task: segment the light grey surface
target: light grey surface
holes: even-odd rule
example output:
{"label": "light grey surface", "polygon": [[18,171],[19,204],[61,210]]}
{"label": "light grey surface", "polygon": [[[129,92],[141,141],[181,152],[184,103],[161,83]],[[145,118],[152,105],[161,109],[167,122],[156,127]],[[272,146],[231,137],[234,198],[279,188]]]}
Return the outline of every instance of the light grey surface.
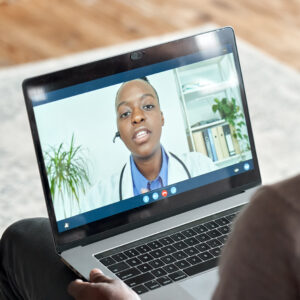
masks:
{"label": "light grey surface", "polygon": [[[21,88],[21,83],[25,78],[75,65],[158,43],[163,41],[207,30],[202,27],[161,37],[142,40],[122,45],[100,49],[60,58],[0,70],[0,236],[7,225],[21,218],[47,215],[30,131]],[[300,140],[298,115],[300,111],[300,74],[277,61],[264,54],[250,45],[238,39],[238,44],[254,134],[261,170],[263,182],[270,183],[288,176],[298,173],[300,168],[300,157],[298,153],[300,146]]]}

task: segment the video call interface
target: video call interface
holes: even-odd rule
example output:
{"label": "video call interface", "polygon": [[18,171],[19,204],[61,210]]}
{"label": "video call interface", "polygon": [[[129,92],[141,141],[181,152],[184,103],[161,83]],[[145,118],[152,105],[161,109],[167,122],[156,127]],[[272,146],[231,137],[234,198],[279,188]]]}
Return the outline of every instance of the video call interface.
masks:
{"label": "video call interface", "polygon": [[202,58],[196,55],[189,55],[184,66],[181,59],[176,68],[176,60],[160,63],[150,68],[145,67],[119,75],[112,76],[110,83],[104,78],[89,83],[93,88],[87,91],[83,84],[48,93],[46,101],[33,101],[34,112],[59,233],[135,208],[146,205],[183,192],[251,170],[253,165],[249,139],[242,103],[238,77],[233,54],[229,47],[224,49],[220,55]]}

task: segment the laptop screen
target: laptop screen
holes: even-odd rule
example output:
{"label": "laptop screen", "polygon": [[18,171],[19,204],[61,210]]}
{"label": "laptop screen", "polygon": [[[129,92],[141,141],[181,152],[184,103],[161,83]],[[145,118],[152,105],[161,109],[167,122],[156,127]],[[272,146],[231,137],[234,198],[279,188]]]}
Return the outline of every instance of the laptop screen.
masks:
{"label": "laptop screen", "polygon": [[57,226],[58,233],[62,233],[85,225],[140,208],[150,206],[188,192],[244,173],[251,172],[255,167],[248,126],[249,122],[245,114],[245,103],[237,59],[234,54],[234,45],[227,43],[213,49],[205,48],[193,53],[138,67],[128,70],[63,87],[46,90],[34,87],[27,90],[31,101],[46,175]]}

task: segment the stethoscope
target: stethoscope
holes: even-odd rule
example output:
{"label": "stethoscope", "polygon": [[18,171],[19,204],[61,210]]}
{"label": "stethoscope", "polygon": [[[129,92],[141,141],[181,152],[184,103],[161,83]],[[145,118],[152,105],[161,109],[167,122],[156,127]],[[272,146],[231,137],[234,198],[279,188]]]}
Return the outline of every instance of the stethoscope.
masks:
{"label": "stethoscope", "polygon": [[[125,163],[122,169],[120,174],[119,185],[119,201],[123,200],[122,191],[123,176],[126,165],[126,163]],[[179,162],[183,168],[187,175],[189,180],[191,177],[191,175],[187,167],[181,159],[174,154],[170,152],[169,152],[171,156]],[[119,131],[117,131],[113,139],[113,143],[115,143],[115,139],[118,137],[120,137],[120,135]]]}
{"label": "stethoscope", "polygon": [[[120,174],[119,185],[119,201],[123,200],[122,191],[123,176],[125,168],[127,164],[125,162],[125,164],[122,169]],[[191,175],[188,169],[182,160],[174,154],[170,152],[169,152],[171,156],[177,160],[181,165],[185,171],[189,180],[191,177]]]}

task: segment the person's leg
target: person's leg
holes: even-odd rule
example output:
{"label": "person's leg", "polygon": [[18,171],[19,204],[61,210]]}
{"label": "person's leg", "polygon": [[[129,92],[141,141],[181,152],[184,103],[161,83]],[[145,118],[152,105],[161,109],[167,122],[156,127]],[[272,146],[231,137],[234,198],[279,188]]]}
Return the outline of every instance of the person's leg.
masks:
{"label": "person's leg", "polygon": [[76,275],[63,264],[55,253],[49,221],[45,218],[37,218],[33,219],[28,219],[20,221],[10,226],[4,233],[0,242],[0,299],[28,299],[32,300],[39,299],[72,299],[67,293],[67,286],[69,282],[75,279]]}

